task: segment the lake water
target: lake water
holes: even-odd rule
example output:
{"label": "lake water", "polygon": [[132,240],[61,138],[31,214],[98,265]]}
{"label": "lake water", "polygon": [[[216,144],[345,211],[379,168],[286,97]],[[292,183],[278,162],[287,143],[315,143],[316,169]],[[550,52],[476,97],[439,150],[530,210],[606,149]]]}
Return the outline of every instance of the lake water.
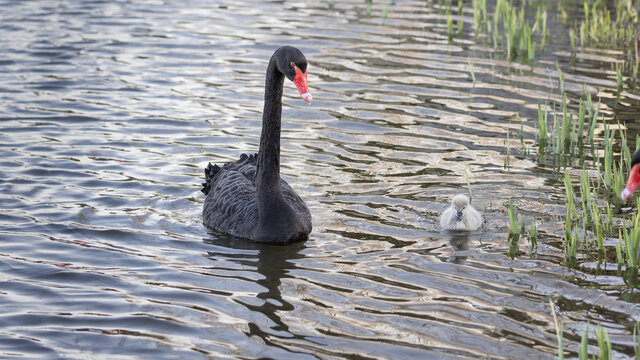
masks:
{"label": "lake water", "polygon": [[[479,359],[554,359],[557,345],[550,299],[564,325],[564,346],[574,357],[584,328],[599,322],[610,333],[616,359],[633,357],[633,324],[640,320],[640,293],[612,271],[596,271],[595,263],[585,262],[575,270],[564,267],[563,226],[565,197],[563,183],[552,167],[523,154],[518,136],[522,125],[525,143],[534,144],[538,99],[558,101],[556,61],[565,73],[565,86],[575,100],[584,88],[602,99],[604,116],[632,122],[640,117],[640,96],[632,91],[623,92],[620,106],[615,106],[615,63],[621,53],[590,49],[571,62],[566,27],[550,19],[551,36],[545,52],[536,57],[536,68],[507,60],[474,38],[472,8],[465,8],[463,36],[448,44],[446,17],[438,7],[423,1],[389,1],[385,20],[381,2],[375,1],[369,17],[365,1],[0,1],[0,282],[0,358],[147,359],[260,358],[287,359]],[[266,64],[273,51],[282,44],[301,48],[309,62],[308,81],[315,102],[307,107],[291,83],[285,82],[281,173],[312,210],[314,229],[308,241],[287,246],[257,245],[208,231],[201,221],[203,168],[209,163],[233,162],[242,153],[258,151]],[[480,232],[455,234],[439,231],[438,216],[455,194],[467,192],[467,172],[475,204],[487,221]],[[508,256],[506,204],[510,198],[528,223],[535,216],[541,237],[533,257],[525,239],[515,259]],[[475,85],[468,64],[474,66]]]}

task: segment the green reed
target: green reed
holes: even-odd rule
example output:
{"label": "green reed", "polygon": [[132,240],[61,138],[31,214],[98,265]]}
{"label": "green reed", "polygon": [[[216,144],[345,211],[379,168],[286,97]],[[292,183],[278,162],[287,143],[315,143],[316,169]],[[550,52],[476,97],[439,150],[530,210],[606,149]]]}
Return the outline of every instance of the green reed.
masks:
{"label": "green reed", "polygon": [[[640,360],[640,336],[637,335],[640,333],[640,323],[636,322],[635,326],[634,324],[633,338],[635,354],[636,360]],[[637,340],[636,339],[637,336]],[[637,341],[637,345],[636,342]]]}
{"label": "green reed", "polygon": [[[615,5],[616,9],[610,9],[607,2],[600,0],[585,0],[583,4],[584,19],[580,23],[578,31],[580,35],[580,43],[583,47],[588,45],[603,46],[624,51],[634,49],[637,39],[639,30],[638,25],[638,15],[632,0],[622,0],[612,1]],[[633,79],[637,79],[637,65],[640,60],[639,56],[637,52],[626,51],[629,55],[623,67],[635,72]]]}
{"label": "green reed", "polygon": [[563,332],[562,323],[559,323],[558,318],[557,318],[554,305],[551,299],[550,298],[549,302],[551,309],[555,326],[557,342],[558,346],[558,360],[564,360],[563,340]]}
{"label": "green reed", "polygon": [[588,360],[588,335],[589,325],[587,322],[587,325],[583,332],[580,345],[578,349],[579,359],[582,360]]}
{"label": "green reed", "polygon": [[547,13],[542,4],[537,5],[535,19],[532,23],[526,19],[527,2],[523,2],[518,9],[512,1],[506,0],[497,0],[492,17],[487,15],[486,0],[473,0],[474,16],[474,24],[476,36],[481,32],[486,33],[493,42],[494,49],[503,49],[506,53],[506,58],[513,62],[519,55],[521,60],[533,65],[537,49],[543,52],[548,37],[547,20]]}
{"label": "green reed", "polygon": [[[590,94],[587,98],[587,109],[589,112],[590,124],[588,136],[590,145],[592,150],[592,157],[596,158],[593,150],[595,149],[593,138],[594,139],[595,128],[597,123],[601,101],[599,97],[598,104],[595,108],[595,110],[591,110],[593,109]],[[586,89],[585,92],[586,94]],[[604,123],[604,118],[603,121]]]}
{"label": "green reed", "polygon": [[616,245],[616,257],[619,269],[624,265],[623,244],[624,242],[622,233],[622,229],[619,229],[619,241]]}
{"label": "green reed", "polygon": [[509,199],[508,216],[509,214],[509,233],[512,234],[516,234],[519,236],[521,233],[521,228],[520,228],[516,209],[515,208],[511,199]]}
{"label": "green reed", "polygon": [[529,237],[531,245],[531,247],[530,252],[533,253],[537,245],[538,232],[535,217],[532,217],[531,220],[529,232]]}
{"label": "green reed", "polygon": [[[483,23],[487,23],[487,13],[486,0],[473,0],[474,20],[476,36],[478,35],[478,32],[481,28]],[[491,28],[489,24],[487,28]]]}
{"label": "green reed", "polygon": [[547,115],[548,113],[546,107],[544,113],[542,111],[540,97],[538,100],[538,155],[544,155],[546,150],[547,144]]}
{"label": "green reed", "polygon": [[387,6],[385,1],[383,0],[381,4],[383,13],[383,20],[386,20],[388,17],[388,11]]}
{"label": "green reed", "polygon": [[508,209],[509,221],[508,229],[509,233],[509,250],[508,254],[513,260],[519,248],[519,238],[524,232],[525,225],[524,221],[524,217],[521,217],[519,222],[517,212],[515,208],[511,199],[509,199],[509,205]]}
{"label": "green reed", "polygon": [[[632,217],[631,226],[629,229],[622,229],[622,233],[624,241],[624,246],[625,254],[627,262],[627,267],[634,268],[638,268],[638,252],[640,249],[640,217],[637,213]],[[638,201],[636,205],[640,205],[640,201]]]}
{"label": "green reed", "polygon": [[620,98],[623,88],[623,81],[621,69],[619,63],[616,63],[616,73],[617,85],[617,89],[616,96],[617,102],[620,102]]}
{"label": "green reed", "polygon": [[457,24],[458,26],[458,31],[457,31],[459,39],[460,38],[462,38],[462,35],[464,26],[463,7],[463,2],[464,1],[460,0],[458,2],[458,14],[459,20]]}
{"label": "green reed", "polygon": [[565,93],[564,80],[564,75],[560,67],[559,66],[558,62],[556,62],[556,69],[558,73],[559,81],[559,89],[561,94],[563,94]]}
{"label": "green reed", "polygon": [[451,44],[453,43],[453,24],[449,9],[447,9],[446,12],[446,20],[448,32],[448,43]]}
{"label": "green reed", "polygon": [[469,70],[470,68],[470,73],[472,80],[473,86],[475,89],[476,80],[474,72],[473,63],[472,63],[470,58],[468,58]]}
{"label": "green reed", "polygon": [[575,33],[573,29],[570,29],[569,33],[570,37],[569,36],[570,42],[570,48],[571,56],[575,58],[576,52],[575,37]]}
{"label": "green reed", "polygon": [[574,228],[574,219],[578,218],[575,202],[575,196],[569,174],[567,170],[564,177],[565,191],[567,200],[565,224],[565,240],[564,244],[565,248],[565,262],[566,266],[572,268],[576,266],[577,262],[577,248],[580,238],[578,228]]}
{"label": "green reed", "polygon": [[596,337],[600,353],[598,359],[609,360],[612,358],[612,346],[607,331],[598,324],[596,331]]}

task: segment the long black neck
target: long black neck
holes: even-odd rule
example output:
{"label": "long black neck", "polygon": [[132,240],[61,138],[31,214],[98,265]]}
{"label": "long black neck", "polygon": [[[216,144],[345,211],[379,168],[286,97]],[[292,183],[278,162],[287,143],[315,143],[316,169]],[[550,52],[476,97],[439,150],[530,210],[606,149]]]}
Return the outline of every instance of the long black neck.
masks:
{"label": "long black neck", "polygon": [[284,79],[284,75],[278,70],[275,56],[273,56],[270,61],[267,69],[262,127],[258,157],[257,162],[257,170],[255,179],[258,202],[261,206],[268,202],[281,199],[282,195],[280,184],[280,136],[281,130],[282,96]]}

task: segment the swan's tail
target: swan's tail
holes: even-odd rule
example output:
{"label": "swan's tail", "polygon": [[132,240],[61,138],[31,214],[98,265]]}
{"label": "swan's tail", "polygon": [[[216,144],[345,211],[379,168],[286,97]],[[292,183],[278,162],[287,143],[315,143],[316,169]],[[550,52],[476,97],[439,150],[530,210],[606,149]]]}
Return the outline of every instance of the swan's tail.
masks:
{"label": "swan's tail", "polygon": [[207,167],[206,167],[204,171],[205,175],[205,181],[206,182],[202,183],[203,188],[200,190],[207,196],[211,188],[211,181],[215,176],[221,169],[220,166],[209,163]]}
{"label": "swan's tail", "polygon": [[[243,169],[243,166],[248,165],[252,165],[254,168],[257,158],[257,154],[253,154],[249,155],[245,154],[241,154],[239,161],[227,163],[221,167],[217,165],[209,163],[204,171],[205,175],[205,182],[201,184],[204,187],[200,190],[206,195],[210,192],[211,188],[212,181],[221,170],[231,170],[243,172],[245,176],[248,176],[245,169]],[[253,177],[252,172],[250,177]]]}

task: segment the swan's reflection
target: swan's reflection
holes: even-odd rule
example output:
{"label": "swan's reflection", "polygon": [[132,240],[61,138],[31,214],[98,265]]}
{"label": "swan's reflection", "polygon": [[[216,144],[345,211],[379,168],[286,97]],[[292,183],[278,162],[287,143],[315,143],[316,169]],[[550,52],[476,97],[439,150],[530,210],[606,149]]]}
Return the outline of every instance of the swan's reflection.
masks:
{"label": "swan's reflection", "polygon": [[454,251],[453,255],[448,258],[447,261],[448,262],[459,264],[463,264],[466,260],[468,256],[461,256],[455,255],[457,251],[463,250],[467,250],[470,236],[470,232],[466,231],[449,231],[450,238],[449,243]]}
{"label": "swan's reflection", "polygon": [[[241,254],[236,260],[230,259],[246,267],[255,268],[255,271],[264,277],[256,281],[259,285],[263,286],[266,290],[257,294],[257,298],[263,300],[258,304],[245,302],[239,299],[235,300],[252,312],[258,312],[263,314],[275,324],[269,329],[264,329],[252,322],[248,324],[249,328],[248,336],[256,335],[263,339],[266,343],[270,343],[269,337],[274,335],[274,332],[287,332],[288,334],[277,334],[297,338],[295,334],[289,333],[288,325],[283,322],[278,314],[279,311],[290,311],[294,307],[284,299],[280,291],[281,279],[287,276],[288,270],[293,269],[297,266],[290,261],[304,257],[300,252],[306,248],[304,242],[293,243],[285,246],[260,244],[215,233],[215,237],[204,239],[206,243],[231,249],[244,250],[256,250],[256,255]],[[214,252],[208,252],[207,257],[213,260],[218,259],[223,256],[228,259],[233,256],[228,253],[221,254]],[[255,256],[256,261],[252,261]]]}

